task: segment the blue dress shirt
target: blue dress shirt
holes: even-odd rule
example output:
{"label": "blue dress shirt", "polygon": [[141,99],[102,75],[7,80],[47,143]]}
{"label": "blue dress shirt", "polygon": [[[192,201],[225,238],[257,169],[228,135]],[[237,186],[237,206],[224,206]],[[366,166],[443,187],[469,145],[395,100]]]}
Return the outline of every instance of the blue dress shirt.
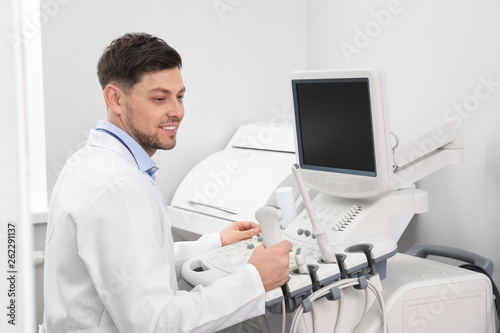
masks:
{"label": "blue dress shirt", "polygon": [[124,131],[118,127],[104,120],[98,120],[95,130],[105,132],[117,139],[119,141],[130,151],[134,158],[140,171],[142,172],[146,172],[152,179],[156,181],[155,172],[159,169],[156,164],[141,146],[138,142],[134,140],[131,136]]}

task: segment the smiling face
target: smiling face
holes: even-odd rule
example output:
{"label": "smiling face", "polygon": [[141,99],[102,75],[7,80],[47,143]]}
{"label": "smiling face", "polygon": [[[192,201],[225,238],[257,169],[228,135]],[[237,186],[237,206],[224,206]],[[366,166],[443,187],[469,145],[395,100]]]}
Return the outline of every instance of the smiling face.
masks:
{"label": "smiling face", "polygon": [[108,114],[108,120],[126,132],[136,140],[151,157],[158,149],[169,150],[175,146],[177,131],[184,115],[184,109],[183,100],[185,89],[179,68],[174,68],[144,73],[140,81],[134,85],[130,92],[125,93],[114,85],[109,85],[104,91],[110,112]]}

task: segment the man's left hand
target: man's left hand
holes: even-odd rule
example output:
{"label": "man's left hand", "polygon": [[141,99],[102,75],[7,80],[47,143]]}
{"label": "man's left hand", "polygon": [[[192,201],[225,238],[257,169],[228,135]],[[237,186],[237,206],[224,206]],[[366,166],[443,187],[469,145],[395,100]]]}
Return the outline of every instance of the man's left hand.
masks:
{"label": "man's left hand", "polygon": [[234,222],[222,231],[220,234],[222,246],[224,246],[235,243],[244,239],[247,239],[259,234],[261,231],[260,225],[256,223],[247,221],[240,221],[238,222]]}

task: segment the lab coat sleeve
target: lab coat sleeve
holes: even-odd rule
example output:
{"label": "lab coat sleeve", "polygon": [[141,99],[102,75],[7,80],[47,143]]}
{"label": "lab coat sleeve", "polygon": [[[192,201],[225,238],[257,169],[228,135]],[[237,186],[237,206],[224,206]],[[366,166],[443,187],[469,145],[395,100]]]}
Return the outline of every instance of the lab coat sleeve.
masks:
{"label": "lab coat sleeve", "polygon": [[175,262],[173,246],[167,248],[162,242],[162,226],[156,219],[155,208],[150,199],[134,182],[122,181],[108,186],[95,196],[77,220],[77,238],[79,254],[85,264],[100,299],[105,306],[119,331],[124,333],[151,332],[213,332],[236,323],[264,313],[265,292],[259,274],[253,265],[247,264],[235,274],[221,279],[207,287],[198,286],[191,291],[177,291],[174,268]]}

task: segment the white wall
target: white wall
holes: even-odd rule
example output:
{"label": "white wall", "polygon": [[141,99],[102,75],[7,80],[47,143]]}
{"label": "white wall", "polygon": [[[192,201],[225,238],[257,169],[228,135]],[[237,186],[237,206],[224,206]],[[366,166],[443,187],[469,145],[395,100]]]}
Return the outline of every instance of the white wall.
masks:
{"label": "white wall", "polygon": [[460,129],[464,137],[465,165],[450,166],[419,182],[418,186],[428,191],[430,199],[430,212],[414,218],[399,244],[402,251],[416,242],[454,246],[481,254],[493,260],[497,269],[493,277],[500,284],[500,222],[500,130],[500,2],[489,0],[468,1],[464,0],[430,1],[394,0],[336,1],[309,0],[308,5],[308,56],[310,69],[324,68],[377,66],[386,76],[392,130],[403,135],[406,130],[434,118],[450,121]]}

